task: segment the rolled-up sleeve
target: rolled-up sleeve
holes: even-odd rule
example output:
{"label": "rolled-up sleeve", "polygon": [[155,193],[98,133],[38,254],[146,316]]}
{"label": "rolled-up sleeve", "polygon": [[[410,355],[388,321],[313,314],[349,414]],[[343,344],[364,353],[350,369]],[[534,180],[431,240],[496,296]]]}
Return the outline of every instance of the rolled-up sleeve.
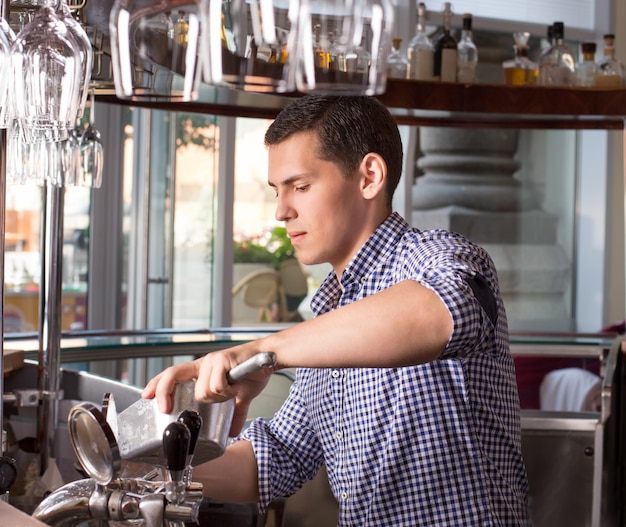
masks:
{"label": "rolled-up sleeve", "polygon": [[[494,300],[499,297],[497,280],[494,267],[488,254],[474,246],[470,252],[467,247],[451,244],[448,240],[435,237],[418,244],[413,252],[403,263],[403,271],[408,279],[413,279],[435,292],[445,304],[453,320],[454,329],[442,358],[463,356],[476,350],[488,351],[493,345],[493,335],[495,327],[468,282],[469,278],[479,275],[488,286]],[[506,320],[501,300],[497,303],[498,316]]]}
{"label": "rolled-up sleeve", "polygon": [[309,423],[306,407],[298,393],[297,381],[292,385],[288,398],[273,418],[269,421],[262,418],[254,420],[240,437],[251,442],[257,460],[259,488],[259,508],[263,513],[272,501],[279,497],[288,497],[300,489],[305,482],[313,478],[323,464],[323,452],[315,432]]}

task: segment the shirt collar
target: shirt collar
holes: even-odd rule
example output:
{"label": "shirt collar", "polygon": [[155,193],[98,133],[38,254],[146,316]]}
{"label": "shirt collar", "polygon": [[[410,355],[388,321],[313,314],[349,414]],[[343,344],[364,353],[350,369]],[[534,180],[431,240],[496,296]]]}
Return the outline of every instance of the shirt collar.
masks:
{"label": "shirt collar", "polygon": [[[348,264],[342,274],[341,279],[341,284],[345,289],[348,284],[361,280],[367,273],[381,261],[385,259],[385,255],[393,250],[403,235],[410,227],[406,220],[396,212],[392,212],[377,228],[359,250]],[[333,308],[337,303],[341,294],[340,284],[333,269],[322,283],[312,300],[311,304],[313,311],[319,314]]]}
{"label": "shirt collar", "polygon": [[393,212],[379,226],[359,250],[349,263],[343,273],[341,279],[342,283],[346,283],[358,280],[384,259],[385,255],[392,250],[409,227],[408,223],[397,213]]}

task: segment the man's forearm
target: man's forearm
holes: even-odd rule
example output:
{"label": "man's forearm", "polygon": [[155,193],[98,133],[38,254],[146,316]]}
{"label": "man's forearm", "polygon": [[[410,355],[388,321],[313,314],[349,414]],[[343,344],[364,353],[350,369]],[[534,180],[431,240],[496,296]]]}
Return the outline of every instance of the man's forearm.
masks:
{"label": "man's forearm", "polygon": [[205,496],[220,501],[239,503],[254,503],[258,501],[258,478],[257,465],[253,450],[249,441],[241,440],[228,447],[223,455],[211,461],[195,467],[193,474],[193,480],[203,484],[203,492]]}
{"label": "man's forearm", "polygon": [[452,333],[453,324],[449,311],[437,294],[416,282],[408,280],[399,283],[381,292],[262,339],[258,344],[260,348],[276,352],[280,367],[398,367],[427,362],[438,357],[444,349]]}

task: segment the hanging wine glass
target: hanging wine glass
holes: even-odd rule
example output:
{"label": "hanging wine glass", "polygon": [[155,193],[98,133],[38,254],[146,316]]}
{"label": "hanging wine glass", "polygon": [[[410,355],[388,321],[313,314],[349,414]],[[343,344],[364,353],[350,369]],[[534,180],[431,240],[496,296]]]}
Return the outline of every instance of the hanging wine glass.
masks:
{"label": "hanging wine glass", "polygon": [[8,128],[11,121],[11,112],[9,108],[9,100],[10,84],[9,80],[12,72],[11,59],[11,48],[16,38],[15,34],[5,19],[0,16],[0,128]]}
{"label": "hanging wine glass", "polygon": [[116,0],[111,10],[109,24],[113,73],[117,97],[122,99],[184,102],[197,99],[201,70],[199,56],[200,52],[201,14],[206,0],[181,0],[175,3],[156,0]]}
{"label": "hanging wine glass", "polygon": [[74,39],[80,55],[81,67],[81,76],[80,91],[78,111],[78,117],[82,116],[85,106],[88,94],[92,69],[93,57],[91,41],[82,26],[72,15],[67,0],[61,0],[58,5],[57,10],[57,14],[69,30],[70,34]]}
{"label": "hanging wine glass", "polygon": [[74,38],[67,27],[55,12],[55,1],[46,0],[26,26],[19,32],[12,47],[13,79],[13,104],[15,116],[20,122],[25,133],[27,141],[52,141],[66,139],[69,128],[73,127],[78,115],[81,83],[81,57]]}
{"label": "hanging wine glass", "polygon": [[68,138],[62,142],[63,147],[62,160],[65,186],[78,186],[81,181],[82,162],[81,161],[81,140],[84,129],[77,124],[68,134]]}
{"label": "hanging wine glass", "polygon": [[86,186],[94,188],[100,188],[102,182],[103,162],[104,156],[101,135],[95,124],[95,105],[94,90],[92,90],[90,97],[90,111],[89,124],[81,136],[80,147],[80,153],[81,167],[79,170],[76,184],[80,186]]}
{"label": "hanging wine glass", "polygon": [[66,175],[65,168],[65,150],[67,139],[62,141],[36,143],[34,146],[39,148],[39,154],[42,165],[42,172],[44,175],[44,179],[49,185],[57,187],[64,187]]}
{"label": "hanging wine glass", "polygon": [[7,181],[11,183],[21,184],[32,183],[39,185],[44,185],[49,177],[49,159],[47,146],[50,144],[42,141],[36,142],[27,142],[24,131],[17,119],[13,119],[7,133],[7,158],[6,165]]}
{"label": "hanging wine glass", "polygon": [[22,184],[26,182],[29,176],[28,165],[27,161],[29,157],[28,150],[28,146],[24,140],[21,128],[17,120],[11,120],[7,130],[7,145],[6,174],[7,182],[17,184]]}
{"label": "hanging wine glass", "polygon": [[298,59],[295,69],[296,87],[303,92],[320,92],[350,94],[376,95],[384,92],[386,87],[386,60],[391,48],[391,40],[394,34],[394,8],[391,0],[301,0],[298,19]]}
{"label": "hanging wine glass", "polygon": [[203,80],[208,83],[233,87],[247,91],[262,92],[281,92],[293,91],[295,87],[292,65],[297,52],[297,40],[295,32],[299,0],[207,0],[208,8],[203,11],[203,27],[208,28],[202,35]]}

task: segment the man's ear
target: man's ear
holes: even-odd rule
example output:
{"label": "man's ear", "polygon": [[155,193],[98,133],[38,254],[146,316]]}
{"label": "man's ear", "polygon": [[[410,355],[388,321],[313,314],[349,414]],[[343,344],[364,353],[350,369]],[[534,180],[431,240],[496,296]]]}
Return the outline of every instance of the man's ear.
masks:
{"label": "man's ear", "polygon": [[362,194],[365,199],[373,199],[377,196],[384,195],[387,175],[387,167],[385,161],[379,154],[370,152],[364,156],[360,166],[361,178],[361,190]]}

